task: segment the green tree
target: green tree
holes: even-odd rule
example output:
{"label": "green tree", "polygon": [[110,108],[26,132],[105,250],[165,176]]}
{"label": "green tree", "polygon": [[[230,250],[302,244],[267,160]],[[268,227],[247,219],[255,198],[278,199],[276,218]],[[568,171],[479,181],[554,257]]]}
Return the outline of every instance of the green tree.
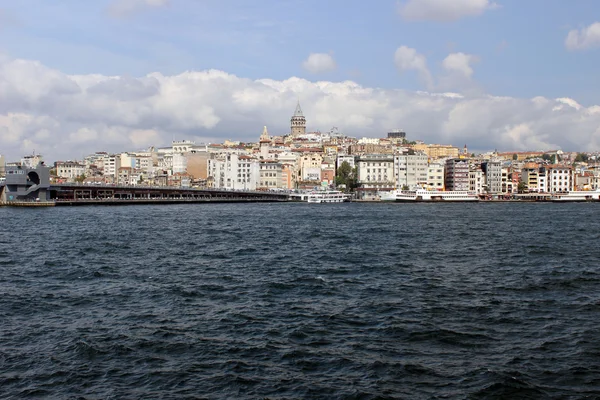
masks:
{"label": "green tree", "polygon": [[589,158],[587,154],[583,153],[578,153],[575,159],[575,162],[587,162]]}
{"label": "green tree", "polygon": [[524,182],[520,181],[518,184],[518,189],[517,187],[518,193],[523,193],[527,190],[527,186]]}
{"label": "green tree", "polygon": [[83,183],[83,182],[86,178],[87,177],[83,174],[79,176],[74,179],[75,181],[75,182],[79,183]]}
{"label": "green tree", "polygon": [[518,160],[518,156],[516,153],[514,155],[513,153],[512,160],[516,160],[514,161]]}
{"label": "green tree", "polygon": [[348,162],[344,161],[337,170],[337,174],[335,180],[336,185],[345,185],[347,191],[353,190],[356,186],[356,177],[357,173],[356,168],[352,168]]}

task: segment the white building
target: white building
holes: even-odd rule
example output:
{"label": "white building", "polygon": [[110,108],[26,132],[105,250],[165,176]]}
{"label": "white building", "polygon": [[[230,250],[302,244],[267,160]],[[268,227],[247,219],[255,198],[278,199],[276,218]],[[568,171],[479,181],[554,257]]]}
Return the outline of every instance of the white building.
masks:
{"label": "white building", "polygon": [[379,192],[393,190],[395,185],[394,168],[394,156],[386,154],[371,154],[356,157],[357,179],[358,186],[357,191],[357,197],[360,199],[373,199],[377,198]]}
{"label": "white building", "polygon": [[547,193],[549,192],[548,181],[548,176],[547,171],[545,167],[541,167],[538,171],[537,184],[538,182],[538,192],[543,193]]}
{"label": "white building", "polygon": [[86,168],[84,164],[74,161],[65,161],[67,162],[60,161],[55,162],[55,168],[57,177],[65,179],[73,180],[85,174]]}
{"label": "white building", "polygon": [[350,165],[351,169],[355,167],[355,157],[352,155],[338,155],[337,157],[336,164],[336,168],[340,168],[340,166],[344,163],[342,162],[346,162]]}
{"label": "white building", "polygon": [[485,174],[480,167],[474,167],[469,170],[469,186],[468,190],[477,194],[484,194],[486,186]]}
{"label": "white building", "polygon": [[442,163],[432,163],[428,165],[427,178],[427,188],[430,190],[438,190],[440,191],[444,189],[444,171],[445,165]]}
{"label": "white building", "polygon": [[117,178],[118,170],[121,166],[121,159],[120,155],[111,155],[105,154],[102,159],[103,169],[103,175],[112,177]]}
{"label": "white building", "polygon": [[553,193],[558,192],[563,192],[573,190],[573,175],[571,167],[557,165],[555,166],[551,166],[547,168],[547,172],[548,186],[549,192]]}
{"label": "white building", "polygon": [[172,156],[172,172],[173,174],[178,173],[185,173],[187,170],[187,160],[186,156],[181,153],[173,153]]}
{"label": "white building", "polygon": [[276,161],[268,160],[262,160],[259,162],[260,170],[260,174],[259,189],[278,189],[283,187],[282,172],[282,164]]}
{"label": "white building", "polygon": [[492,160],[490,161],[482,162],[482,169],[485,175],[485,183],[487,188],[487,192],[491,194],[498,194],[502,193],[502,165],[500,161]]}
{"label": "white building", "polygon": [[412,189],[418,186],[421,187],[427,185],[428,177],[428,156],[422,153],[417,154],[403,154],[394,156],[394,168],[396,184],[397,188],[407,187]]}
{"label": "white building", "polygon": [[242,156],[234,153],[232,154],[227,154],[220,158],[208,160],[208,176],[212,177],[213,187],[218,188],[240,190],[256,190],[259,185],[260,179],[260,168],[258,160],[248,156]]}

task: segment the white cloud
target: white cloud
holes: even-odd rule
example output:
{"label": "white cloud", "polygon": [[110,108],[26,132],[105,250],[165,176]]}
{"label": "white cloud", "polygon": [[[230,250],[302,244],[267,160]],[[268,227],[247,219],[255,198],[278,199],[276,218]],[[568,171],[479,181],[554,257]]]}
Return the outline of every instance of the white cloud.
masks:
{"label": "white cloud", "polygon": [[[173,137],[201,141],[222,142],[225,138],[256,142],[265,124],[274,135],[289,133],[289,120],[299,97],[310,129],[325,131],[334,125],[350,136],[383,137],[390,128],[403,127],[411,139],[420,139],[430,143],[465,144],[474,149],[524,150],[529,149],[600,150],[600,106],[585,107],[568,98],[553,99],[541,97],[526,99],[469,94],[417,92],[364,87],[352,81],[336,82],[321,81],[313,82],[295,77],[284,80],[252,80],[215,70],[185,72],[177,75],[152,74],[137,78],[94,75],[68,75],[33,61],[0,59],[0,152],[12,161],[33,150],[43,154],[48,161],[78,158],[96,151],[124,151],[169,144]],[[419,70],[427,67],[418,54],[409,51],[402,54],[400,66]]]}
{"label": "white cloud", "polygon": [[401,72],[409,70],[414,70],[418,72],[421,79],[427,88],[431,89],[433,86],[433,79],[427,65],[426,57],[423,55],[418,53],[415,49],[405,46],[401,46],[396,51],[394,57],[395,64],[398,70]]}
{"label": "white cloud", "polygon": [[460,52],[458,53],[451,53],[443,60],[442,65],[447,71],[456,72],[461,74],[467,78],[471,78],[474,71],[471,64],[478,61],[478,57]]}
{"label": "white cloud", "polygon": [[332,71],[336,69],[336,63],[334,59],[330,54],[322,53],[311,53],[308,58],[304,61],[302,65],[304,69],[313,74],[328,72]]}
{"label": "white cloud", "polygon": [[584,50],[592,48],[600,47],[600,22],[596,22],[580,30],[575,29],[570,31],[567,36],[565,40],[565,45],[568,50]]}
{"label": "white cloud", "polygon": [[497,4],[488,0],[408,0],[400,4],[399,12],[402,17],[407,20],[423,21],[427,20],[434,21],[453,21],[465,17],[478,16],[489,10],[499,7]]}
{"label": "white cloud", "polygon": [[171,0],[113,0],[111,4],[109,5],[108,10],[111,15],[117,17],[123,17],[144,9],[145,8],[157,8],[165,6],[169,4]]}

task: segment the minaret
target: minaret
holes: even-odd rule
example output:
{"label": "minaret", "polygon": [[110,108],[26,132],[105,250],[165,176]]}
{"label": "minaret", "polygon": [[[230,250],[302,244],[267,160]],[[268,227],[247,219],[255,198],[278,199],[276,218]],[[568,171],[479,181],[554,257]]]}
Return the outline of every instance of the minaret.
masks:
{"label": "minaret", "polygon": [[271,139],[268,133],[267,128],[268,127],[264,126],[263,131],[260,137],[259,142],[259,143],[261,158],[265,159],[268,158],[270,143],[271,145]]}
{"label": "minaret", "polygon": [[298,102],[294,114],[291,118],[291,137],[297,137],[306,133],[306,120],[301,109],[299,101]]}

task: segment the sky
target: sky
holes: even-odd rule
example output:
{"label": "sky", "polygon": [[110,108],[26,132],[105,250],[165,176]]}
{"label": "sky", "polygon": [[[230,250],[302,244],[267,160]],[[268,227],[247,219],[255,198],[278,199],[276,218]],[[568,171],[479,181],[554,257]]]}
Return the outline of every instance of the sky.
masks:
{"label": "sky", "polygon": [[299,100],[311,131],[328,131],[333,127],[353,137],[383,137],[392,129],[405,129],[408,139],[468,147],[474,150],[522,151],[529,150],[600,151],[600,94],[597,73],[600,62],[600,0],[527,0],[293,0],[0,0],[0,152],[10,161],[35,151],[48,160],[80,159],[96,151],[120,152],[169,145],[172,140],[190,139],[197,142],[256,141],[266,124],[272,135],[288,134],[290,118]]}

